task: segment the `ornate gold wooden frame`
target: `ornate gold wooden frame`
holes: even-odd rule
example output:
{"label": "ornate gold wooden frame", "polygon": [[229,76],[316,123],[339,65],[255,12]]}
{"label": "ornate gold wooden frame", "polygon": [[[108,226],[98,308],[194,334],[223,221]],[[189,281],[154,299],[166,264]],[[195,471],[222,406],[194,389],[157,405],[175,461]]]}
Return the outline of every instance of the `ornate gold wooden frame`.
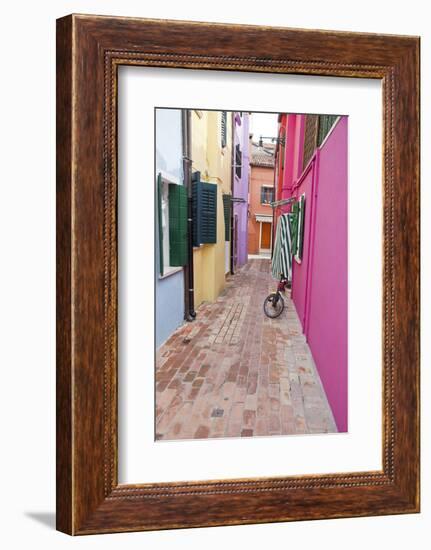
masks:
{"label": "ornate gold wooden frame", "polygon": [[[281,521],[418,512],[419,504],[419,38],[413,37],[302,30],[279,28],[73,15],[57,21],[57,528],[63,532],[77,534]],[[373,78],[383,80],[384,124],[383,190],[384,194],[383,337],[383,470],[367,472],[199,482],[119,485],[117,478],[117,259],[116,222],[117,176],[116,94],[118,65],[148,66]]]}

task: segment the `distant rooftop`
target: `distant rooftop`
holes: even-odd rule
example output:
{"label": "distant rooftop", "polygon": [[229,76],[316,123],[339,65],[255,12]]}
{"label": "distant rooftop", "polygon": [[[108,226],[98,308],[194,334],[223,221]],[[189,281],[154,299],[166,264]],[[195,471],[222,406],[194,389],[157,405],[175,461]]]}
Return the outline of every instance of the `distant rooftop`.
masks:
{"label": "distant rooftop", "polygon": [[250,164],[255,166],[270,167],[274,167],[275,163],[275,151],[276,145],[272,143],[265,143],[265,141],[261,147],[258,143],[253,142],[251,143],[250,160]]}

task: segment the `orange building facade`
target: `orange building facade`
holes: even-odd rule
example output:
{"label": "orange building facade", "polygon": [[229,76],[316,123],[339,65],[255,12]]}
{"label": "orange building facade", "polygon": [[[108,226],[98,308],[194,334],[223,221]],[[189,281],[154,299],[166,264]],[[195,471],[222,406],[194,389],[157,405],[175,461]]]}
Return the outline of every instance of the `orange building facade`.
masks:
{"label": "orange building facade", "polygon": [[251,142],[250,146],[251,150],[250,163],[251,171],[249,193],[248,234],[248,253],[251,255],[260,255],[269,256],[271,252],[273,235],[272,227],[273,219],[273,215],[271,203],[274,199],[274,145],[264,143],[262,146]]}

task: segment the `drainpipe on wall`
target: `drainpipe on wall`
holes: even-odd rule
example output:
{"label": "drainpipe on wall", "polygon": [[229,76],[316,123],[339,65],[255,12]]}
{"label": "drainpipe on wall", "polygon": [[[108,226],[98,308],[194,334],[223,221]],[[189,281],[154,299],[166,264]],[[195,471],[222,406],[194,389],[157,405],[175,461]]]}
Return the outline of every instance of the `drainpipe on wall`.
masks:
{"label": "drainpipe on wall", "polygon": [[[272,234],[271,245],[271,260],[273,259],[274,247],[276,235],[276,227],[275,225],[277,220],[276,215],[276,208],[272,207],[272,223],[271,230]],[[278,151],[276,150],[274,161],[274,194],[273,196],[275,201],[279,200],[277,196],[278,171],[277,168],[278,155]]]}
{"label": "drainpipe on wall", "polygon": [[[274,201],[281,200],[282,196],[278,197],[277,194],[278,189],[279,169],[280,140],[279,142],[279,138],[276,142],[276,145],[274,155]],[[276,215],[276,208],[272,208],[272,224],[271,228],[272,232],[271,253],[271,261],[273,257],[277,228],[276,227],[276,223],[278,219]],[[280,138],[281,130],[281,124],[279,125],[277,137]],[[281,123],[281,113],[278,116],[278,123]],[[284,176],[284,171],[282,176]]]}
{"label": "drainpipe on wall", "polygon": [[191,145],[191,110],[182,109],[182,135],[183,157],[183,165],[184,183],[187,187],[188,205],[188,211],[187,215],[188,219],[188,261],[184,269],[184,288],[185,310],[185,319],[188,321],[194,321],[196,314],[194,307],[194,275],[193,252],[193,239],[192,226],[193,222],[192,215],[192,181],[191,174],[192,170]]}
{"label": "drainpipe on wall", "polygon": [[[232,112],[232,155],[231,186],[231,197],[236,196],[234,195],[235,169],[236,156],[235,139],[235,112]],[[235,236],[234,227],[234,204],[231,200],[231,219],[230,236],[231,240],[230,247],[230,272],[233,276],[234,272],[234,234]]]}

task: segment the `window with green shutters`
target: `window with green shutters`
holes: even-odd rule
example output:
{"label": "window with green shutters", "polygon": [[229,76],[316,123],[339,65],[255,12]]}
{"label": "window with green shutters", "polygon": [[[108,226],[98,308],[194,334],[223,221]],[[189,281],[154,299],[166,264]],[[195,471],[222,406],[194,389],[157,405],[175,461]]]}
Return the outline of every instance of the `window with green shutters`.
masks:
{"label": "window with green shutters", "polygon": [[192,205],[193,227],[193,246],[199,246],[206,243],[216,243],[217,237],[217,185],[200,181],[195,181],[192,185]]}
{"label": "window with green shutters", "polygon": [[183,266],[187,264],[187,190],[185,186],[170,183],[169,187],[169,260],[170,266]]}
{"label": "window with green shutters", "polygon": [[227,194],[223,194],[223,205],[224,213],[225,235],[225,241],[230,241],[231,225],[231,212],[232,204],[231,195]]}
{"label": "window with green shutters", "polygon": [[304,232],[305,208],[305,193],[298,200],[292,203],[291,211],[288,215],[288,219],[291,233],[291,252],[299,264],[302,260]]}
{"label": "window with green shutters", "polygon": [[158,247],[157,247],[159,259],[158,265],[160,277],[164,277],[177,270],[188,263],[188,203],[187,188],[179,184],[176,179],[160,172],[157,177],[157,227]]}

